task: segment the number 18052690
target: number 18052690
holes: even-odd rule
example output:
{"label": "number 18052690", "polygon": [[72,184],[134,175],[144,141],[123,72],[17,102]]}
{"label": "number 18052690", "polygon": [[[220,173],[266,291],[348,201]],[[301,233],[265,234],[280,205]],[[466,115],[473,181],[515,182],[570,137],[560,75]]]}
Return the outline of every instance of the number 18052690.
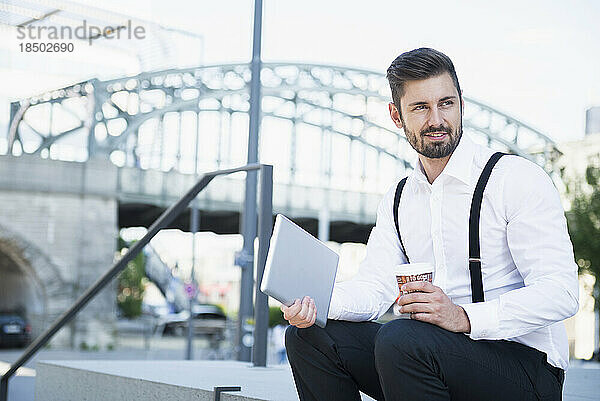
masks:
{"label": "number 18052690", "polygon": [[26,43],[19,43],[20,52],[35,53],[41,52],[44,53],[74,52],[74,43],[65,43],[37,42],[28,42]]}

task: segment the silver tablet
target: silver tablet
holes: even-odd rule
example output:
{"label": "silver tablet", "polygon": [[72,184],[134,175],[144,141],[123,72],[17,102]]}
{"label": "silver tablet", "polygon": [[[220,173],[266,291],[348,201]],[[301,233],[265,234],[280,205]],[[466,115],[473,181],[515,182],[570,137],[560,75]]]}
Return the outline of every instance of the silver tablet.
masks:
{"label": "silver tablet", "polygon": [[321,327],[325,327],[336,274],[339,256],[323,243],[282,215],[278,213],[276,220],[268,254],[264,273],[260,289],[264,293],[276,299],[287,306],[291,306],[296,299],[301,299],[305,296],[311,297],[315,302],[317,311],[316,324]]}

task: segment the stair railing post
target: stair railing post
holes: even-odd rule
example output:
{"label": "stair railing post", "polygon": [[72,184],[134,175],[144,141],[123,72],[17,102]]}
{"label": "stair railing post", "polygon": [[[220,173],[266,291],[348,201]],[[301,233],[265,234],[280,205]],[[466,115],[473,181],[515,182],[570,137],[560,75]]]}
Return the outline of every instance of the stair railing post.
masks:
{"label": "stair railing post", "polygon": [[255,323],[254,336],[252,357],[253,365],[256,366],[265,367],[267,360],[267,346],[269,317],[268,300],[268,296],[260,291],[260,286],[263,277],[270,241],[272,230],[272,222],[273,210],[272,206],[273,188],[273,167],[269,165],[263,165],[260,172],[260,193],[259,210],[258,231],[259,245],[257,263],[257,275],[255,293],[255,311],[254,309]]}

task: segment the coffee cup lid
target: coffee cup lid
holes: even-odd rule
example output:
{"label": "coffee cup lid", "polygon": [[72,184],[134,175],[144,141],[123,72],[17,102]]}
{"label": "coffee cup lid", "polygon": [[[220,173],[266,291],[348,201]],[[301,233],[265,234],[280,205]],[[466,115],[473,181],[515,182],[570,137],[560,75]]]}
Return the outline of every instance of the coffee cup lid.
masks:
{"label": "coffee cup lid", "polygon": [[434,269],[433,265],[428,262],[421,262],[417,263],[412,263],[397,265],[395,269],[395,275],[411,275],[427,273],[433,273]]}

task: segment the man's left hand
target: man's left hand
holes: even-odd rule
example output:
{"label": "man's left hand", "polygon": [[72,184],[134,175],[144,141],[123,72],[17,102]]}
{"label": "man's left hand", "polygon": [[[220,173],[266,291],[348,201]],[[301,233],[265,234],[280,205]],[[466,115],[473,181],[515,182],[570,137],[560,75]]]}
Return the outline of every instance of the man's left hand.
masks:
{"label": "man's left hand", "polygon": [[449,331],[458,332],[469,333],[471,329],[469,320],[467,315],[463,308],[453,303],[447,295],[438,287],[427,281],[415,281],[404,284],[401,289],[402,293],[397,302],[401,306],[400,313],[410,313],[412,319],[434,324]]}

